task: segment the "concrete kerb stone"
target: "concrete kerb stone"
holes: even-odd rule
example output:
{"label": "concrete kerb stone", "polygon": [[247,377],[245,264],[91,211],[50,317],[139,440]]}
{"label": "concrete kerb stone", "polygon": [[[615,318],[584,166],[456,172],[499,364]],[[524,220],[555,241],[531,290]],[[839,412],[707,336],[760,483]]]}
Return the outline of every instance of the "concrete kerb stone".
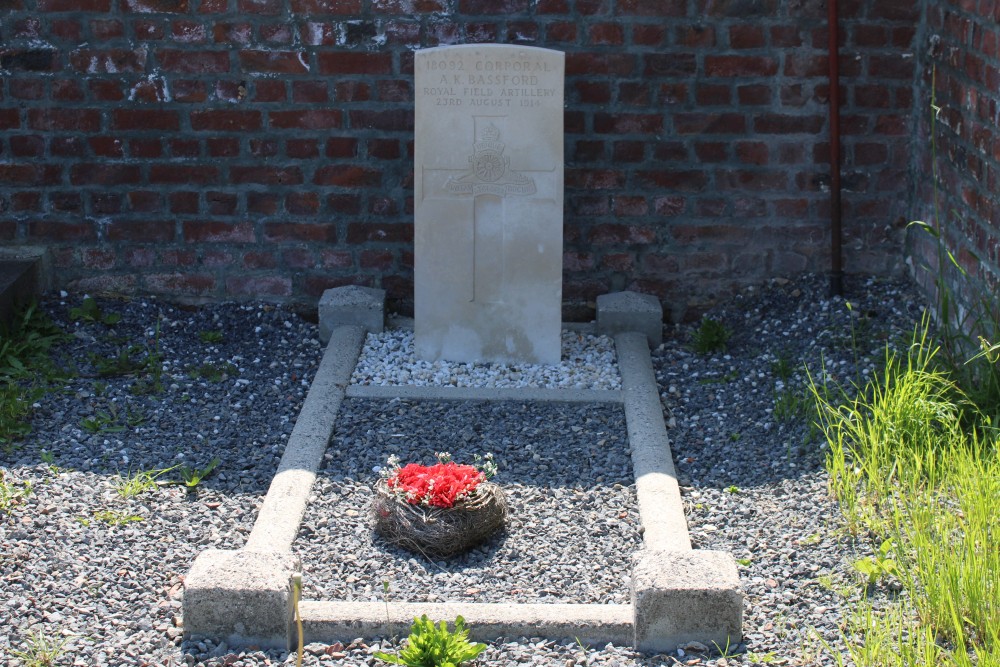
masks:
{"label": "concrete kerb stone", "polygon": [[322,359],[246,545],[239,551],[209,550],[199,555],[184,581],[183,614],[185,634],[224,637],[231,644],[253,644],[281,647],[290,646],[289,628],[292,620],[290,591],[292,577],[301,570],[299,559],[290,550],[306,507],[306,503],[332,431],[335,418],[360,352],[365,333],[360,326],[342,326],[333,331]]}
{"label": "concrete kerb stone", "polygon": [[382,400],[397,398],[408,400],[449,401],[500,401],[604,403],[619,404],[623,402],[622,392],[618,390],[554,389],[529,388],[525,387],[511,388],[444,387],[430,386],[366,386],[352,385],[347,388],[347,397]]}
{"label": "concrete kerb stone", "polygon": [[319,338],[324,344],[328,341],[333,330],[340,326],[350,325],[359,326],[372,333],[382,333],[384,326],[385,314],[384,310],[385,290],[352,285],[325,290],[318,304],[319,330]]}
{"label": "concrete kerb stone", "polygon": [[620,333],[631,332],[639,332],[645,334],[650,348],[654,348],[661,344],[663,328],[663,307],[655,296],[630,291],[617,292],[597,296],[597,333],[612,336]]}
{"label": "concrete kerb stone", "polygon": [[631,592],[634,611],[634,647],[641,652],[672,652],[679,646],[695,641],[711,648],[724,649],[739,644],[742,640],[743,597],[736,562],[729,553],[705,550],[684,551],[643,549],[635,556],[631,584]]}
{"label": "concrete kerb stone", "polygon": [[300,559],[289,552],[262,552],[243,550],[212,550],[200,553],[184,580],[183,617],[185,637],[204,635],[222,639],[232,645],[252,645],[290,650],[291,624],[294,618],[292,580],[301,569]]}
{"label": "concrete kerb stone", "polygon": [[357,637],[388,636],[406,636],[413,619],[425,614],[431,619],[453,621],[458,614],[465,619],[471,638],[476,641],[488,641],[503,637],[545,637],[558,640],[578,638],[581,642],[593,645],[615,644],[628,646],[633,640],[632,605],[536,604],[426,603],[392,603],[387,610],[383,603],[358,602],[329,602],[303,601],[300,605],[300,613],[303,621],[305,642],[340,640],[345,642]]}

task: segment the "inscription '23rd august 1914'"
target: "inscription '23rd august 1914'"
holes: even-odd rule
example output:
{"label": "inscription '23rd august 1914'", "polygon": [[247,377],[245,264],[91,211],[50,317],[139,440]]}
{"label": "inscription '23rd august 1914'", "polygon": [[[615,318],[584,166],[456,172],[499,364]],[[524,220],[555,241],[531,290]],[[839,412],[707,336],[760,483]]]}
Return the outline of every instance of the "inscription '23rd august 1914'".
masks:
{"label": "inscription '23rd august 1914'", "polygon": [[531,107],[541,106],[543,98],[554,98],[558,92],[557,88],[546,85],[546,74],[553,72],[551,63],[526,60],[497,61],[483,60],[473,62],[449,59],[426,60],[424,66],[426,71],[431,73],[436,85],[424,86],[421,92],[424,96],[433,98],[435,106],[460,107],[488,107],[492,108]]}

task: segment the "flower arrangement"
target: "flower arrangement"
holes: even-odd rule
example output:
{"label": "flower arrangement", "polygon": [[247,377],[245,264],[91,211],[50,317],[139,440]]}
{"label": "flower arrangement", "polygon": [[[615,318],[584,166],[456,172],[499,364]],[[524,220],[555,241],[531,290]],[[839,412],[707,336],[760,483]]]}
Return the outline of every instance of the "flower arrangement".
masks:
{"label": "flower arrangement", "polygon": [[398,457],[393,456],[388,459],[389,466],[381,471],[387,487],[397,493],[409,503],[442,508],[451,508],[457,502],[466,498],[476,490],[480,483],[494,477],[497,468],[492,455],[487,453],[484,462],[480,468],[481,459],[476,455],[476,465],[459,464],[452,462],[450,454],[446,452],[436,453],[439,462],[430,466],[412,463],[400,468]]}
{"label": "flower arrangement", "polygon": [[376,532],[393,544],[430,556],[446,557],[466,550],[486,540],[504,524],[507,512],[507,503],[501,487],[489,481],[496,474],[497,466],[490,453],[484,459],[476,455],[474,465],[453,463],[448,452],[437,453],[438,463],[429,466],[413,463],[400,467],[399,457],[391,456],[386,467],[379,469],[380,479],[376,486],[372,509]]}

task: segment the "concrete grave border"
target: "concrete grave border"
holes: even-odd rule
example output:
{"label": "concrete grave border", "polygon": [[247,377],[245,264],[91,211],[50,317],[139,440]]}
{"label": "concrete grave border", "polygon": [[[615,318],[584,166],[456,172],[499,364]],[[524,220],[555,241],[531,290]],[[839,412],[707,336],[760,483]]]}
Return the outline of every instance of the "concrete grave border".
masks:
{"label": "concrete grave border", "polygon": [[[577,638],[591,644],[630,644],[642,652],[665,652],[692,641],[725,647],[742,641],[743,596],[734,558],[724,551],[692,550],[647,342],[653,327],[648,300],[628,294],[614,303],[639,303],[643,312],[634,315],[617,310],[614,318],[605,318],[602,333],[613,335],[623,386],[622,391],[348,387],[368,326],[375,320],[368,305],[356,313],[347,308],[321,326],[330,332],[330,340],[245,548],[233,551],[209,550],[199,555],[185,580],[183,615],[185,636],[210,636],[224,639],[231,645],[256,645],[291,650],[297,641],[293,607],[295,580],[301,576],[301,563],[291,550],[343,397],[442,400],[497,400],[606,402],[623,403],[636,482],[643,546],[634,556],[630,605],[562,604],[392,603],[388,619],[383,603],[300,600],[299,607],[305,643],[347,641],[360,636],[406,635],[411,619],[426,614],[437,621],[463,615],[475,640],[515,637]],[[336,311],[337,291],[323,296],[328,312]]]}

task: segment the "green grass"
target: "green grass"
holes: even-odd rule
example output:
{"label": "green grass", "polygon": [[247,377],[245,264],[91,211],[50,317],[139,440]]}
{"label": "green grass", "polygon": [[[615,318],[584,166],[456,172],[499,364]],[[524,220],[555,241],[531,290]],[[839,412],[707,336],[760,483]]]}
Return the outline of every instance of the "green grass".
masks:
{"label": "green grass", "polygon": [[133,498],[140,495],[157,489],[159,485],[156,479],[173,469],[163,469],[147,471],[139,471],[123,476],[119,474],[111,481],[112,485],[117,493],[124,498]]}
{"label": "green grass", "polygon": [[8,480],[6,472],[0,468],[0,511],[8,512],[10,508],[20,503],[32,493],[32,484],[28,481],[24,481],[19,483],[13,480]]}
{"label": "green grass", "polygon": [[193,379],[203,379],[213,383],[217,383],[238,375],[239,371],[237,367],[230,363],[215,364],[210,362],[206,362],[196,367],[192,366],[187,369],[189,376]]}
{"label": "green grass", "polygon": [[49,637],[44,633],[40,631],[31,634],[24,640],[25,650],[12,650],[12,656],[18,660],[26,667],[48,667],[56,664],[56,662],[65,652],[66,639],[58,639]]}
{"label": "green grass", "polygon": [[[114,510],[102,510],[94,512],[93,516],[97,520],[112,526],[120,526],[135,522],[140,522],[144,521],[143,517],[135,514],[130,514],[126,512]],[[86,525],[90,524],[80,521]]]}
{"label": "green grass", "polygon": [[1000,664],[1000,517],[1000,461],[996,431],[936,359],[937,348],[930,343],[927,324],[915,332],[910,350],[903,354],[887,353],[885,370],[852,396],[845,388],[813,385],[821,426],[830,447],[827,459],[831,490],[839,502],[848,528],[858,536],[870,538],[873,556],[854,562],[872,587],[890,576],[897,578],[906,593],[887,609],[864,603],[851,617],[846,636],[853,661],[860,667],[871,665],[894,667],[926,665],[995,667]]}

